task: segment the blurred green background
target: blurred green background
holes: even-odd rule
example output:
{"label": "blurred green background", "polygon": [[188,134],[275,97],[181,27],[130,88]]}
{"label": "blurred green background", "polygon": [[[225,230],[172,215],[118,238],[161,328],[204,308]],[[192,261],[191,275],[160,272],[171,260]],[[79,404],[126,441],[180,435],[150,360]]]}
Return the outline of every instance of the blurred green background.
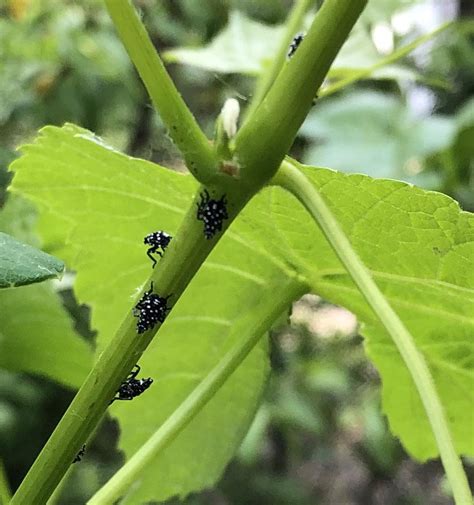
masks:
{"label": "blurred green background", "polygon": [[[248,505],[386,505],[451,504],[442,469],[437,461],[421,465],[410,459],[389,431],[380,407],[378,374],[364,356],[363,343],[351,314],[312,295],[295,304],[290,319],[285,318],[271,334],[273,371],[261,408],[242,446],[215,489],[187,498],[186,504]],[[292,149],[295,156],[306,163],[374,176],[400,179],[450,194],[467,210],[474,211],[474,108],[473,9],[471,2],[452,0],[372,0],[359,29],[361,36],[354,39],[340,63],[341,76],[348,75],[353,62],[370,61],[369,55],[383,56],[452,18],[459,21],[449,32],[420,47],[389,72],[366,79],[317,101]],[[16,157],[16,147],[31,140],[38,129],[47,124],[75,123],[92,130],[122,151],[179,169],[183,163],[153,108],[99,0],[12,0],[0,3],[0,203],[4,204],[9,177],[5,167]],[[12,489],[17,486],[71,399],[74,392],[39,376],[13,373],[0,369],[0,454]],[[208,44],[227,24],[231,12],[237,9],[251,19],[271,26],[283,23],[292,3],[284,0],[136,0],[156,47],[161,51],[176,47],[199,47]],[[227,97],[238,97],[243,107],[252,94],[254,77],[175,64],[168,67],[182,94],[210,136],[215,118]],[[82,462],[74,467],[60,503],[81,504],[121,465],[123,458],[116,448],[120,428],[111,418],[105,420]],[[89,326],[89,309],[77,303],[67,282],[58,289],[79,334],[93,345],[94,333]],[[471,476],[474,480],[471,463],[466,461]],[[262,37],[257,43],[264,46],[267,41]]]}

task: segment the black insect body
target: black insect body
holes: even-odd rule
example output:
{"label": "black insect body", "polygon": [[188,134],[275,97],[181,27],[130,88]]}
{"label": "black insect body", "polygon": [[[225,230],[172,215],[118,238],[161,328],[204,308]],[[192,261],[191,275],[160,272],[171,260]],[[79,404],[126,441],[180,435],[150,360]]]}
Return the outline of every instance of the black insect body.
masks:
{"label": "black insect body", "polygon": [[86,445],[84,444],[75,457],[72,463],[80,462],[85,453]]}
{"label": "black insect body", "polygon": [[153,378],[140,379],[136,379],[136,377],[140,371],[139,365],[135,365],[134,369],[129,375],[125,381],[123,381],[121,385],[111,403],[115,400],[131,400],[136,397],[142,394],[145,390],[149,388],[153,381]]}
{"label": "black insect body", "polygon": [[304,38],[304,33],[300,33],[296,34],[291,43],[287,54],[288,58],[291,58],[294,54],[303,40]]}
{"label": "black insect body", "polygon": [[153,263],[153,269],[157,262],[155,258],[151,255],[155,253],[161,257],[172,238],[170,235],[163,231],[157,231],[144,236],[144,244],[151,246],[147,251],[147,254]]}
{"label": "black insect body", "polygon": [[137,332],[140,334],[154,327],[158,322],[163,323],[168,313],[171,309],[168,306],[167,301],[171,295],[165,298],[153,293],[153,283],[151,283],[151,287],[149,291],[146,291],[133,310],[133,316],[138,317],[137,328]]}
{"label": "black insect body", "polygon": [[211,239],[217,232],[222,230],[222,224],[224,220],[228,219],[226,195],[224,195],[218,200],[212,199],[206,189],[204,192],[200,194],[201,200],[197,205],[197,219],[204,222],[204,234],[207,239]]}

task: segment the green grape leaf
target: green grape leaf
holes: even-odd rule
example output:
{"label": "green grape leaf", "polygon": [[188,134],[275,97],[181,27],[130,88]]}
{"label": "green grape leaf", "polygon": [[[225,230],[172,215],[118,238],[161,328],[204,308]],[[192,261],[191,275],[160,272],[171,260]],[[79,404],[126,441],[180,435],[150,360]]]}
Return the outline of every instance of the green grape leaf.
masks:
{"label": "green grape leaf", "polygon": [[[0,367],[11,370],[39,374],[71,387],[79,387],[92,365],[92,355],[90,347],[75,333],[70,318],[66,313],[56,292],[50,282],[39,285],[24,286],[17,289],[0,290]],[[0,214],[0,228],[19,237],[24,241],[36,243],[33,228],[35,220],[34,212],[30,204],[11,195]],[[18,256],[28,249],[29,261],[33,261],[35,253],[42,262],[44,257],[53,258],[21,242]],[[54,258],[53,265],[60,264],[62,269],[62,263]],[[0,233],[0,240],[6,234]]]}
{"label": "green grape leaf", "polygon": [[178,63],[196,66],[205,70],[223,73],[239,73],[251,75],[258,75],[271,60],[273,55],[277,52],[280,39],[283,35],[283,26],[274,27],[267,26],[248,18],[239,11],[234,11],[230,13],[228,26],[217,35],[207,46],[200,48],[177,48],[164,52],[163,57],[170,63]]}
{"label": "green grape leaf", "polygon": [[[257,195],[228,230],[179,301],[140,362],[143,375],[155,378],[152,388],[134,402],[133,416],[127,401],[112,407],[123,428],[121,444],[129,456],[151,435],[231,345],[228,329],[241,316],[252,322],[255,299],[262,296],[278,297],[286,282],[304,276],[317,294],[351,309],[362,322],[368,353],[382,372],[384,405],[392,427],[409,451],[421,460],[438,454],[414,386],[392,344],[319,231],[294,199],[278,188],[270,188]],[[23,147],[23,154],[13,165],[16,174],[11,188],[36,202],[41,212],[40,228],[47,245],[78,271],[76,286],[78,297],[93,307],[93,326],[99,330],[99,349],[108,341],[152,268],[142,242],[145,234],[161,228],[173,235],[198,186],[192,178],[118,153],[85,130],[69,125],[62,128],[46,127],[33,145]],[[365,176],[343,175],[325,169],[303,168],[309,177],[321,190],[357,250],[386,295],[415,336],[430,365],[448,416],[458,451],[473,454],[472,442],[465,435],[469,419],[457,415],[473,398],[460,398],[470,386],[471,372],[468,356],[473,356],[466,334],[472,329],[473,216],[461,212],[454,201],[442,195],[420,190],[399,182],[375,180]],[[268,368],[263,340],[199,415],[153,463],[127,497],[127,503],[141,503],[189,493],[213,484],[247,429],[258,402]],[[442,386],[449,382],[457,388],[456,394]],[[443,377],[450,370],[450,380]]]}
{"label": "green grape leaf", "polygon": [[0,231],[0,288],[5,288],[30,284],[44,281],[48,279],[61,277],[64,269],[64,265],[62,261],[42,251],[28,245]]}

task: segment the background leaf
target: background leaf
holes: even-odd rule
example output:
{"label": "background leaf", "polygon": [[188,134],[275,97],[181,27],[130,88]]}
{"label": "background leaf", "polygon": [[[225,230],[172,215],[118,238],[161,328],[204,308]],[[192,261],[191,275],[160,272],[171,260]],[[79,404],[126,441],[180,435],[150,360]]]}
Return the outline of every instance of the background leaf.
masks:
{"label": "background leaf", "polygon": [[[14,371],[29,372],[45,376],[71,387],[78,387],[89,370],[92,363],[91,348],[75,332],[58,295],[49,282],[43,284],[0,291],[0,367]],[[11,195],[5,207],[0,213],[0,228],[29,241],[35,241],[32,227],[35,220],[31,205]],[[46,265],[61,265],[61,272],[63,266],[61,262],[31,247],[21,243],[22,249],[28,248],[28,259],[34,263],[35,253],[41,262],[44,255],[47,259]],[[26,273],[33,277],[26,268]],[[0,240],[4,234],[0,232]]]}
{"label": "background leaf", "polygon": [[234,11],[230,13],[228,26],[218,34],[207,46],[200,48],[176,48],[165,52],[163,56],[170,64],[175,62],[199,67],[206,70],[224,73],[240,73],[252,75],[259,74],[278,49],[278,45],[283,32],[283,27],[266,26],[247,17],[238,11]]}
{"label": "background leaf", "polygon": [[420,3],[420,0],[379,0],[376,2],[368,3],[362,15],[362,19],[367,22],[388,21],[392,18],[393,15],[413,6]]}
{"label": "background leaf", "polygon": [[7,234],[0,232],[0,288],[19,286],[30,284],[61,276],[64,268],[63,262],[52,256],[19,241]]}
{"label": "background leaf", "polygon": [[[300,134],[312,142],[305,154],[305,162],[329,167],[347,172],[362,172],[375,177],[386,177],[400,179],[421,185],[436,186],[436,177],[427,171],[427,157],[446,148],[453,142],[456,131],[456,127],[454,119],[438,115],[422,118],[415,117],[401,100],[383,93],[371,91],[358,91],[322,102],[316,105],[302,127]],[[364,127],[360,128],[360,117],[364,117]]]}
{"label": "background leaf", "polygon": [[[317,293],[354,311],[364,324],[368,352],[382,373],[384,384],[384,405],[392,426],[410,452],[420,459],[436,456],[436,449],[416,392],[391,341],[382,330],[315,225],[291,197],[275,187],[259,193],[230,228],[192,282],[140,362],[144,376],[153,376],[154,386],[134,403],[133,417],[128,404],[114,404],[113,409],[123,426],[122,445],[129,455],[158,427],[231,344],[227,331],[237,317],[253,320],[252,308],[256,297],[280,295],[274,284],[284,287],[297,273],[306,277]],[[160,228],[173,234],[197,187],[189,177],[116,153],[87,131],[70,125],[61,129],[47,127],[34,144],[23,148],[24,155],[14,164],[13,190],[31,198],[42,210],[41,231],[47,242],[79,271],[76,285],[78,297],[93,307],[93,326],[99,329],[99,347],[109,339],[125,310],[130,310],[134,294],[152,268],[142,244],[143,235]],[[466,433],[470,421],[459,414],[472,400],[469,387],[472,374],[472,349],[467,339],[472,327],[473,282],[472,273],[473,218],[446,196],[426,192],[395,181],[382,181],[363,176],[349,176],[322,169],[305,168],[305,172],[322,191],[357,250],[425,353],[441,394],[459,452],[474,453]],[[217,478],[245,432],[258,403],[267,370],[265,352],[261,346],[254,351],[214,399],[149,469],[128,497],[128,504],[185,494],[210,485]],[[456,394],[445,389],[446,383],[456,378]],[[420,415],[405,416],[408,410]]]}
{"label": "background leaf", "polygon": [[92,363],[90,347],[75,333],[70,320],[66,314],[58,296],[49,284],[44,284],[24,287],[13,290],[4,290],[0,292],[0,366],[8,370],[33,373],[45,376],[68,386],[78,388],[89,370]]}
{"label": "background leaf", "polygon": [[[177,63],[194,66],[209,71],[224,73],[238,73],[250,75],[257,75],[263,72],[278,50],[280,41],[284,31],[283,26],[270,26],[254,21],[238,11],[233,11],[230,15],[227,27],[218,34],[210,43],[202,47],[189,47],[175,48],[164,52],[163,57],[170,63]],[[370,33],[362,23],[357,23],[333,64],[328,74],[328,78],[346,78],[382,61],[384,56],[378,53],[370,37]],[[404,79],[414,80],[420,77],[417,72],[402,64],[387,64],[367,74],[364,78],[387,79]],[[308,15],[305,22],[305,28],[309,28],[313,15]]]}

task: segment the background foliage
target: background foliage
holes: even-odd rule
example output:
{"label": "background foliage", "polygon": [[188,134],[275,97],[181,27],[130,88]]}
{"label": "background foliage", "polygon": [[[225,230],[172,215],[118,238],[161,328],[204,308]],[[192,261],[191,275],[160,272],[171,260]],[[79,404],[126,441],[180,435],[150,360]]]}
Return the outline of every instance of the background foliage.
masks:
{"label": "background foliage", "polygon": [[[380,409],[379,377],[365,356],[355,323],[348,313],[315,297],[306,297],[294,307],[291,323],[276,330],[270,340],[272,375],[258,414],[234,461],[214,490],[188,498],[189,503],[256,503],[309,505],[315,503],[449,503],[437,463],[417,464],[409,458],[389,431]],[[472,41],[472,22],[465,21],[439,42],[340,93],[319,100],[296,141],[293,154],[307,162],[346,171],[405,180],[455,196],[465,210],[474,210],[473,178],[474,104],[471,98],[474,69],[469,53]],[[4,168],[16,156],[15,147],[31,139],[39,126],[75,122],[98,133],[116,148],[181,170],[182,165],[129,62],[100,1],[65,2],[51,1],[33,3],[14,1],[1,8],[0,29],[3,34],[0,49],[0,176],[5,186],[9,178]],[[15,488],[72,396],[70,388],[78,385],[91,360],[91,349],[108,336],[105,330],[96,342],[90,323],[89,309],[78,302],[87,297],[76,283],[77,302],[70,288],[75,276],[72,271],[61,284],[46,284],[0,293],[1,331],[22,350],[22,336],[31,341],[31,326],[15,327],[4,315],[27,313],[35,319],[34,336],[36,347],[33,363],[14,360],[31,354],[20,351],[0,354],[0,458],[5,461],[10,482]],[[154,2],[143,0],[137,3],[155,43],[162,51],[174,47],[206,47],[202,65],[169,67],[182,93],[210,134],[214,117],[227,96],[239,96],[243,102],[251,93],[254,75],[265,61],[268,43],[289,10],[287,1],[206,1]],[[61,503],[82,503],[120,463],[123,457],[117,450],[118,424],[107,418],[81,465],[76,465]],[[332,78],[343,78],[383,57],[371,39],[375,27],[382,26],[411,3],[385,0],[382,8],[370,7],[335,66]],[[10,197],[0,213],[0,230],[37,246],[35,211],[24,202]],[[230,21],[234,31],[227,31],[233,54],[242,55],[250,68],[239,66],[242,58],[229,68],[228,48],[211,41]],[[122,425],[133,438],[137,424],[120,405],[111,414],[119,413]],[[120,258],[109,238],[102,251],[113,273]],[[412,39],[418,28],[414,26],[404,35],[393,32],[396,48]],[[63,235],[57,220],[47,236],[55,254],[61,255],[53,234]],[[103,328],[108,314],[93,313],[92,329]],[[142,256],[142,248],[127,243],[131,255]],[[119,227],[123,219],[113,223],[103,223],[104,232]],[[182,50],[167,53],[177,61],[187,53]],[[183,367],[198,366],[183,355]],[[96,296],[107,296],[107,288],[98,288]],[[49,331],[53,319],[58,337]],[[419,108],[420,95],[429,106]],[[216,65],[228,64],[223,75]],[[368,128],[358,128],[362,116]],[[242,307],[227,307],[237,314]],[[80,272],[71,255],[69,262]],[[140,278],[140,272],[124,273]],[[402,417],[409,407],[400,407]],[[256,22],[270,23],[266,29]],[[262,59],[250,65],[256,55]],[[447,300],[440,295],[440,307]]]}

